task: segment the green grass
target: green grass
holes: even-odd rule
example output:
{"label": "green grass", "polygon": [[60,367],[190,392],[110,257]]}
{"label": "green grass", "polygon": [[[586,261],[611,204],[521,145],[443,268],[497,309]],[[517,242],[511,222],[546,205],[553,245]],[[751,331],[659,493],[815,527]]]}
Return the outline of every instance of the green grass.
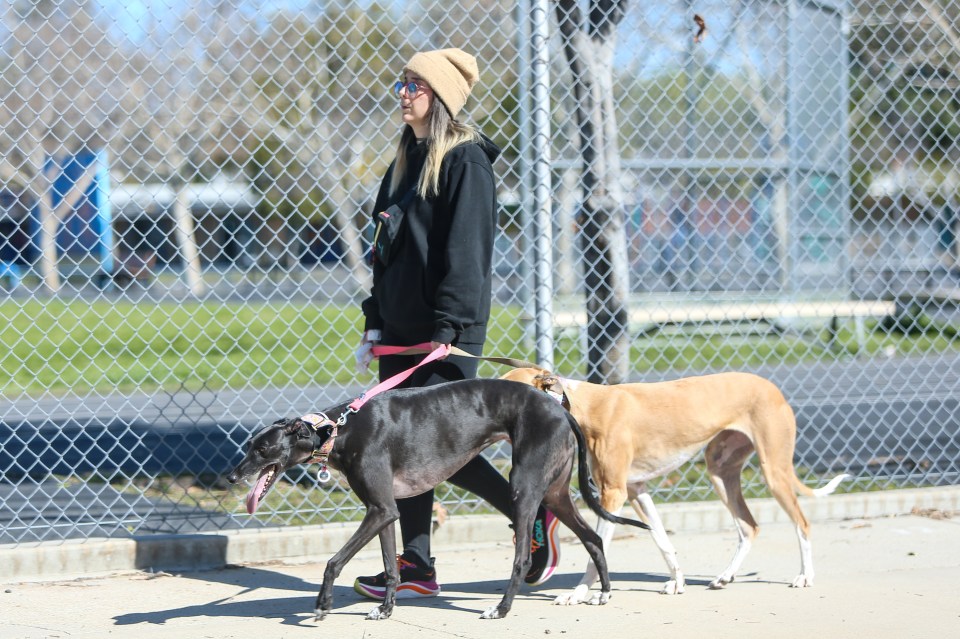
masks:
{"label": "green grass", "polygon": [[[356,381],[352,360],[362,326],[359,309],[304,303],[200,303],[147,305],[122,302],[99,302],[92,304],[56,301],[0,302],[0,336],[6,348],[0,354],[0,388],[4,394],[76,391],[89,391],[263,387]],[[515,325],[509,310],[497,313],[506,323]]]}
{"label": "green grass", "polygon": [[145,305],[120,302],[76,303],[31,301],[21,306],[10,303],[0,305],[0,332],[7,349],[2,355],[0,385],[7,392],[15,387],[30,392],[40,391],[220,387],[300,383],[350,377],[342,366],[332,371],[326,368],[330,360],[345,360],[353,348],[342,340],[328,338],[333,334],[356,334],[357,314],[344,313],[337,309],[318,310],[292,304],[249,304],[237,305],[197,303]]}
{"label": "green grass", "polygon": [[[351,363],[362,324],[358,306],[286,302],[242,303],[209,302],[148,304],[118,301],[87,302],[54,300],[0,301],[0,336],[5,347],[0,353],[0,393],[7,396],[42,393],[177,390],[181,389],[254,388],[359,381]],[[891,330],[874,321],[865,344],[857,346],[851,331],[842,328],[831,349],[827,347],[823,336],[790,334],[718,333],[707,327],[703,332],[669,330],[633,339],[631,370],[639,372],[718,368],[750,368],[764,364],[821,361],[893,351],[902,354],[960,349],[956,327],[924,325],[921,330]],[[523,344],[524,327],[517,307],[496,307],[489,327],[487,353],[533,360],[532,351],[508,345]],[[582,375],[580,341],[569,335],[557,339],[555,360],[557,372],[570,376]],[[482,377],[502,374],[503,366],[484,363],[479,370]]]}

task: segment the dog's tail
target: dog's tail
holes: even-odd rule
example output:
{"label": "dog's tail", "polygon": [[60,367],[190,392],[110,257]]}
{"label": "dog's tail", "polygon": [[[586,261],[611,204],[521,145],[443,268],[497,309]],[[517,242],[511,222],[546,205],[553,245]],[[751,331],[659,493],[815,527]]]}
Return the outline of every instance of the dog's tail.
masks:
{"label": "dog's tail", "polygon": [[798,477],[794,476],[795,491],[799,494],[805,496],[821,497],[826,496],[834,492],[841,482],[853,476],[847,474],[840,474],[832,479],[824,486],[816,489],[812,489],[802,483]]}
{"label": "dog's tail", "polygon": [[585,438],[579,424],[569,412],[565,415],[577,441],[578,467],[578,474],[581,493],[588,507],[601,518],[613,523],[633,526],[650,530],[650,526],[637,520],[617,516],[605,510],[600,503],[597,490],[595,484],[592,482],[587,459],[587,448]]}

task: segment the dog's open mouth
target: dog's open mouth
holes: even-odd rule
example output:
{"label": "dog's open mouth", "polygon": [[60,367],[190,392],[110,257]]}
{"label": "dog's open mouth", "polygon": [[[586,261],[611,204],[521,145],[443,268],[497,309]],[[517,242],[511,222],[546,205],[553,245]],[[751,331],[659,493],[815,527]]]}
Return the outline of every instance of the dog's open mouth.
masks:
{"label": "dog's open mouth", "polygon": [[246,497],[246,506],[248,514],[253,514],[256,510],[260,502],[273,485],[277,477],[277,465],[269,465],[261,473],[256,483]]}

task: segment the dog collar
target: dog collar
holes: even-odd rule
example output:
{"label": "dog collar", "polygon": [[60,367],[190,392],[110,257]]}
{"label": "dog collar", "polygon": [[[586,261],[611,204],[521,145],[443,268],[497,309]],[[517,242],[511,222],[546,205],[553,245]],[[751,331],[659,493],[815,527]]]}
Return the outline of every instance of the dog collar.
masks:
{"label": "dog collar", "polygon": [[315,448],[307,463],[317,463],[321,466],[318,472],[318,480],[325,484],[329,480],[331,476],[327,468],[327,460],[334,446],[335,440],[338,434],[338,430],[339,422],[335,422],[328,417],[323,413],[309,413],[300,417],[300,420],[306,423],[318,434],[323,427],[332,426],[329,436],[320,447]]}
{"label": "dog collar", "polygon": [[545,388],[544,392],[549,396],[559,403],[562,407],[568,411],[570,411],[571,406],[567,395],[565,391],[564,385],[568,380],[558,376],[556,386],[560,388],[559,392],[552,390],[552,388]]}

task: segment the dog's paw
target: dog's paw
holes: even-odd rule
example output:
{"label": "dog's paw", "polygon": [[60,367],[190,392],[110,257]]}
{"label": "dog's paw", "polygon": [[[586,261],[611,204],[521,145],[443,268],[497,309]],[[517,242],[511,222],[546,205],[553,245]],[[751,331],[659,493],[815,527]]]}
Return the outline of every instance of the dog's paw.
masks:
{"label": "dog's paw", "polygon": [[604,605],[608,603],[611,598],[612,594],[609,591],[605,592],[596,593],[593,597],[591,597],[587,603],[590,605]]}
{"label": "dog's paw", "polygon": [[813,585],[813,575],[799,574],[793,581],[789,587],[797,588],[812,587]]}
{"label": "dog's paw", "polygon": [[559,595],[554,599],[553,604],[554,605],[566,606],[575,605],[581,602],[575,597],[573,593],[566,593]]}
{"label": "dog's paw", "polygon": [[498,605],[488,609],[481,614],[481,619],[498,619],[502,618]]}
{"label": "dog's paw", "polygon": [[369,620],[380,620],[389,618],[393,610],[385,610],[382,605],[373,609],[367,614],[366,619]]}
{"label": "dog's paw", "polygon": [[730,583],[734,581],[734,577],[732,576],[721,575],[719,576],[709,583],[708,588],[712,590],[718,590],[723,589]]}
{"label": "dog's paw", "polygon": [[589,594],[589,587],[582,585],[578,585],[574,590],[557,596],[552,604],[569,606],[587,602]]}
{"label": "dog's paw", "polygon": [[679,580],[671,579],[665,583],[662,589],[660,590],[660,594],[667,595],[674,595],[683,594],[685,590],[685,583],[683,579]]}
{"label": "dog's paw", "polygon": [[329,611],[318,608],[314,611],[315,616],[313,621],[318,622],[323,621]]}

